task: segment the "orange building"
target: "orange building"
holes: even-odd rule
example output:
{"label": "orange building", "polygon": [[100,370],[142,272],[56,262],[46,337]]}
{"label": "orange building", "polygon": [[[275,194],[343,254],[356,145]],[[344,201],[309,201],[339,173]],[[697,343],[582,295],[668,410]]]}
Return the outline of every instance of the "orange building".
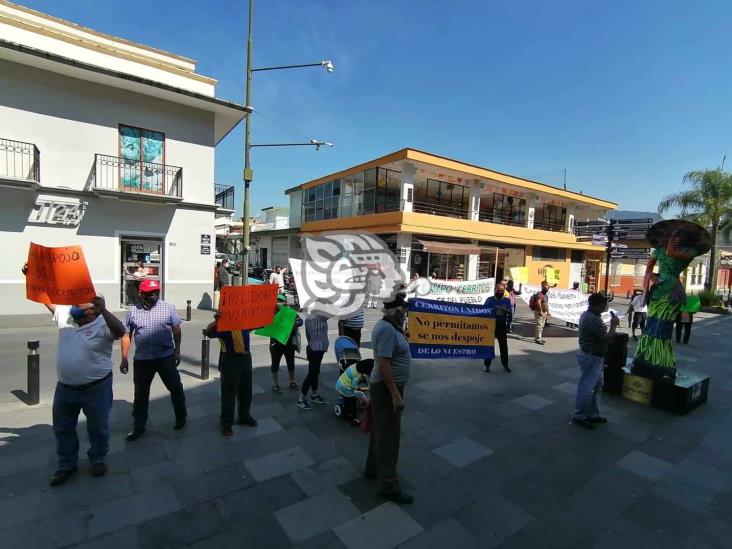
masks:
{"label": "orange building", "polygon": [[601,217],[618,206],[613,202],[409,148],[393,153],[305,183],[287,191],[292,201],[294,193],[301,210],[300,235],[337,231],[369,231],[383,238],[398,256],[403,270],[425,276],[435,273],[441,279],[470,280],[508,275],[511,267],[528,267],[528,283],[537,284],[543,280],[547,269],[555,269],[559,287],[571,287],[573,282],[585,282],[598,275],[603,248],[577,240],[574,234],[574,221]]}

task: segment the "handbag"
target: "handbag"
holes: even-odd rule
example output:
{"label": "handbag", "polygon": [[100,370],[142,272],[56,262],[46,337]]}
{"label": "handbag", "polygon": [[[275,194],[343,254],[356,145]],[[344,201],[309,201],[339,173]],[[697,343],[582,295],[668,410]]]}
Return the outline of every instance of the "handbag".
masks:
{"label": "handbag", "polygon": [[367,434],[371,432],[372,426],[372,420],[371,407],[370,402],[364,409],[361,418],[359,427],[360,431]]}

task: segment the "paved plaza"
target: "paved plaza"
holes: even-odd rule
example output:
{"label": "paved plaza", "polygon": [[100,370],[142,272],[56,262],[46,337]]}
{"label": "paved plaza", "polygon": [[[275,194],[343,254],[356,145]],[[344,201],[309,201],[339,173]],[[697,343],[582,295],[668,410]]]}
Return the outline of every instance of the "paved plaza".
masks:
{"label": "paved plaza", "polygon": [[[296,393],[271,394],[267,340],[253,339],[255,395],[252,413],[259,421],[258,428],[238,427],[228,440],[219,433],[218,342],[212,341],[210,380],[199,380],[201,330],[211,314],[195,310],[193,320],[183,325],[182,367],[190,420],[183,432],[174,431],[172,407],[159,379],[154,382],[148,430],[142,439],[128,444],[124,437],[131,425],[132,376],[115,373],[109,472],[104,478],[91,478],[85,460],[74,478],[56,489],[47,485],[54,468],[54,440],[50,424],[56,331],[44,317],[3,318],[0,327],[0,548],[68,547],[323,548],[563,548],[672,547],[696,549],[729,547],[732,536],[732,436],[731,318],[697,314],[690,344],[677,349],[681,365],[711,375],[709,403],[683,417],[612,396],[603,397],[602,409],[611,422],[590,432],[568,424],[579,370],[575,362],[576,332],[556,322],[546,330],[547,346],[533,345],[528,309],[522,306],[515,336],[510,341],[512,373],[505,373],[496,361],[493,372],[485,374],[479,361],[415,361],[406,399],[399,467],[405,488],[416,497],[413,505],[400,507],[376,497],[376,485],[360,475],[369,437],[334,417],[331,405],[304,412],[295,407]],[[41,340],[42,404],[30,408],[20,400],[25,384],[25,344],[30,339]],[[331,348],[322,367],[321,393],[332,404],[337,368]],[[369,310],[364,355],[370,356],[370,330],[379,315]],[[305,360],[297,359],[298,383],[306,373]],[[337,333],[331,320],[331,343]],[[280,380],[287,378],[283,363]]]}

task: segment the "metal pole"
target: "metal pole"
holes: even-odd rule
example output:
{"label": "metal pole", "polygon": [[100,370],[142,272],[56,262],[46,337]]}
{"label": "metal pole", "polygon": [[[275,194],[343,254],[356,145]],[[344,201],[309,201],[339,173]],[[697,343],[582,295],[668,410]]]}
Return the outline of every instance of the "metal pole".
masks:
{"label": "metal pole", "polygon": [[610,267],[612,246],[614,231],[615,220],[611,219],[608,225],[607,230],[607,236],[606,259],[606,268],[604,286],[604,294],[607,298],[608,294],[608,290]]}
{"label": "metal pole", "polygon": [[37,405],[40,401],[40,364],[39,341],[27,341],[28,352],[27,361],[27,405]]}
{"label": "metal pole", "polygon": [[210,345],[210,340],[205,329],[202,332],[203,336],[201,348],[201,372],[200,376],[203,381],[209,379]]}
{"label": "metal pole", "polygon": [[[247,284],[248,278],[250,243],[249,211],[250,209],[250,184],[253,179],[253,173],[250,162],[250,145],[251,123],[252,111],[247,113],[245,125],[244,164],[244,186],[243,209],[243,243],[243,284]],[[245,106],[251,107],[251,90],[253,47],[253,0],[249,0],[249,10],[247,52],[246,89]]]}
{"label": "metal pole", "polygon": [[191,321],[192,315],[191,304],[191,300],[187,300],[186,315],[186,321]]}

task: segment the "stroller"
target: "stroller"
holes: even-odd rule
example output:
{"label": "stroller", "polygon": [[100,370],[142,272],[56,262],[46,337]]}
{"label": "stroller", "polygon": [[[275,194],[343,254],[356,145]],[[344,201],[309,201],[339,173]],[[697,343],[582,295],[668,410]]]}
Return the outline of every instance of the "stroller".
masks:
{"label": "stroller", "polygon": [[[345,370],[353,365],[365,364],[370,362],[373,366],[373,359],[362,359],[358,344],[348,336],[339,336],[334,343],[334,349],[340,368],[341,376]],[[343,419],[349,420],[357,426],[359,413],[362,407],[362,400],[355,396],[347,397],[339,394],[338,399],[334,407],[334,414]],[[368,382],[360,382],[357,387],[354,387],[354,393],[360,394],[357,396],[367,396],[369,391]]]}

